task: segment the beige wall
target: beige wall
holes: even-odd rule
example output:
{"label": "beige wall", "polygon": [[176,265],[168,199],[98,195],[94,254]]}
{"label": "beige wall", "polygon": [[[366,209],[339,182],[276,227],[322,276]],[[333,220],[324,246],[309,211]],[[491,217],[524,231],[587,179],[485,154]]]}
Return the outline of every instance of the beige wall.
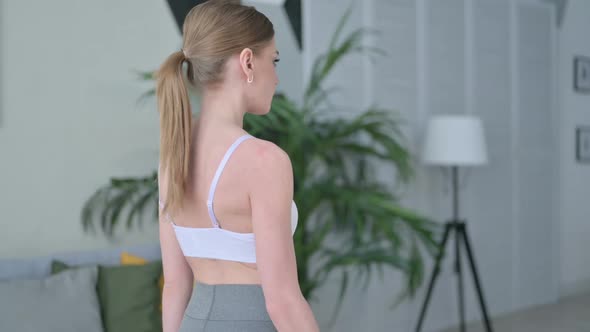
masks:
{"label": "beige wall", "polygon": [[[152,100],[140,107],[136,103],[138,97],[151,86],[137,79],[132,70],[152,70],[169,53],[179,48],[180,37],[165,0],[131,1],[37,1],[32,5],[30,1],[4,0],[0,14],[1,28],[2,93],[2,118],[0,128],[0,257],[19,257],[74,250],[97,248],[113,245],[100,236],[90,236],[82,232],[79,215],[83,202],[100,186],[106,183],[110,176],[146,175],[153,170],[157,161],[157,114]],[[128,234],[114,245],[157,242],[157,229],[152,222],[145,230]]]}

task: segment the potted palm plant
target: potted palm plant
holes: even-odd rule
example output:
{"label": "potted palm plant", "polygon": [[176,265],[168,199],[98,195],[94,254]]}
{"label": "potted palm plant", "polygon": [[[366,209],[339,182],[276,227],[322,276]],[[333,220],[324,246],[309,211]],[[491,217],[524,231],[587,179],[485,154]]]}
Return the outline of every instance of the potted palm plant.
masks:
{"label": "potted palm plant", "polygon": [[[300,106],[281,93],[274,97],[271,112],[265,116],[246,115],[244,123],[245,129],[254,136],[274,142],[287,152],[292,161],[295,182],[294,195],[299,211],[299,225],[294,235],[299,280],[303,294],[308,299],[313,299],[316,291],[332,273],[341,273],[339,305],[348,288],[351,274],[364,279],[366,285],[373,271],[388,268],[399,270],[405,277],[407,285],[400,296],[413,295],[423,280],[423,254],[437,254],[437,224],[400,205],[397,195],[387,188],[383,180],[375,178],[373,169],[378,163],[393,166],[398,186],[407,183],[412,179],[411,153],[404,146],[398,120],[393,111],[372,107],[353,116],[332,116],[328,119],[319,116],[317,111],[327,105],[329,95],[323,87],[323,82],[333,69],[346,55],[364,50],[361,43],[365,30],[358,29],[340,41],[341,32],[350,11],[340,20],[327,51],[316,59]],[[87,201],[82,212],[82,220],[85,230],[92,230],[97,223],[105,234],[112,236],[116,226],[126,222],[127,228],[148,220],[157,220],[157,171],[147,176],[134,178],[112,178],[109,183],[97,190]],[[144,218],[144,211],[153,211],[151,218]],[[337,109],[330,109],[331,115],[337,114]],[[154,78],[149,73],[146,78]]]}

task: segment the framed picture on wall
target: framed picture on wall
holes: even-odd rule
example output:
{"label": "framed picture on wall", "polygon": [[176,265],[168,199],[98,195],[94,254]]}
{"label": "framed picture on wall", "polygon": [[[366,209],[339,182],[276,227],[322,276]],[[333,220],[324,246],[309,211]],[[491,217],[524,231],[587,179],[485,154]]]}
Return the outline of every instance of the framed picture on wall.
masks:
{"label": "framed picture on wall", "polygon": [[582,126],[577,128],[576,133],[576,158],[579,162],[586,163],[590,163],[590,126]]}
{"label": "framed picture on wall", "polygon": [[590,57],[580,56],[576,56],[574,59],[574,89],[579,92],[590,93]]}

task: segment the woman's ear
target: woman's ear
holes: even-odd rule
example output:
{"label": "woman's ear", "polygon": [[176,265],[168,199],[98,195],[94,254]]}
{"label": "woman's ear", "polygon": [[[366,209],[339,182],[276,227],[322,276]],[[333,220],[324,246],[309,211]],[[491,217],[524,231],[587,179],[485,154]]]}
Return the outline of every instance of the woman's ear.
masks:
{"label": "woman's ear", "polygon": [[247,80],[251,78],[253,75],[253,66],[254,68],[253,60],[254,54],[253,56],[253,51],[249,48],[244,48],[240,54],[239,59],[240,66]]}

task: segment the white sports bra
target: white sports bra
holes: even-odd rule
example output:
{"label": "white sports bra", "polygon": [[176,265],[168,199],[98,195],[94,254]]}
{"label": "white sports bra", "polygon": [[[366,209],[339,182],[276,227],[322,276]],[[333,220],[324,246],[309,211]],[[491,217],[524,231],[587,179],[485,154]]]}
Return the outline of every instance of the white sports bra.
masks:
{"label": "white sports bra", "polygon": [[[230,157],[242,142],[253,137],[249,135],[245,135],[238,138],[227,151],[222,160],[216,172],[211,185],[208,198],[207,205],[213,228],[206,228],[184,227],[176,225],[167,213],[166,217],[172,224],[178,241],[184,256],[191,257],[207,258],[252,263],[256,263],[255,244],[255,238],[253,233],[240,233],[227,230],[221,228],[214,212],[213,205],[215,191],[220,177]],[[295,232],[298,220],[298,211],[294,200],[291,207],[291,226],[292,234]],[[160,200],[159,202],[160,208],[164,208],[164,203]]]}

